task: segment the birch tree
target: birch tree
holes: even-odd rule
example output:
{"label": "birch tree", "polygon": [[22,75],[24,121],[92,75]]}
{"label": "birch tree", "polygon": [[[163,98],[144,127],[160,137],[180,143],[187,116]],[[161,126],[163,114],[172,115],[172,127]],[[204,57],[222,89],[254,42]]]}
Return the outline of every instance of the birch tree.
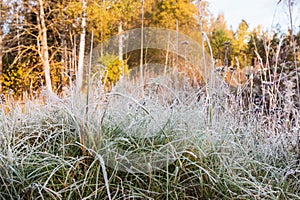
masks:
{"label": "birch tree", "polygon": [[2,87],[3,81],[3,51],[4,47],[3,40],[3,28],[5,21],[5,15],[7,6],[5,5],[4,4],[3,0],[0,0],[0,93],[4,92],[3,91],[3,85]]}
{"label": "birch tree", "polygon": [[77,72],[76,83],[77,92],[80,92],[81,88],[82,90],[83,82],[83,75],[84,61],[85,45],[86,27],[86,17],[87,19],[86,12],[87,4],[86,0],[82,0],[82,13],[81,30],[80,41],[79,52],[79,56]]}
{"label": "birch tree", "polygon": [[46,82],[46,88],[49,92],[53,92],[52,89],[51,79],[50,74],[50,68],[49,57],[47,39],[47,30],[45,22],[45,20],[44,5],[42,0],[38,0],[39,6],[38,24],[39,32],[39,40],[41,43],[40,49],[39,53],[41,58],[44,70],[44,74]]}
{"label": "birch tree", "polygon": [[[141,10],[142,12],[142,16],[140,17],[142,17],[141,21],[142,19],[141,30],[141,45],[140,43],[141,47],[139,48],[141,48],[140,57],[140,77],[141,85],[144,86],[144,74],[143,59],[143,55],[144,43],[143,45],[144,41],[144,0],[142,0],[142,6]],[[144,96],[144,92],[142,89],[142,96]]]}

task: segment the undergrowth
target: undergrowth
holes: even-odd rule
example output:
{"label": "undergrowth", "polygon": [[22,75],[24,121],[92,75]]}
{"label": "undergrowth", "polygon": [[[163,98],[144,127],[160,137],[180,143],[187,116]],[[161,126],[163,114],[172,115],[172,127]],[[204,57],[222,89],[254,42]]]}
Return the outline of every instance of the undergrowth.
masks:
{"label": "undergrowth", "polygon": [[[285,121],[278,126],[278,116],[246,109],[241,101],[242,97],[231,92],[229,86],[220,82],[217,88],[192,88],[184,77],[172,76],[153,78],[147,82],[147,87],[140,88],[129,83],[125,80],[110,93],[103,94],[100,88],[93,88],[86,103],[85,97],[70,92],[67,96],[50,100],[44,103],[27,100],[23,105],[16,103],[2,105],[0,120],[1,137],[0,156],[0,199],[296,199],[300,198],[298,135],[299,121],[295,117],[293,122],[287,120],[286,115],[282,114]],[[287,102],[284,107],[294,114],[299,111]]]}

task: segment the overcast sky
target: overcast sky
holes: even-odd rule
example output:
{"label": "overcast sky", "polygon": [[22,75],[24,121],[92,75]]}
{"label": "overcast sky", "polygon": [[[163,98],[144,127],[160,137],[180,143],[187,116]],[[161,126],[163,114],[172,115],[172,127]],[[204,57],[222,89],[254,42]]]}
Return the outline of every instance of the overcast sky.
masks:
{"label": "overcast sky", "polygon": [[[227,22],[228,27],[232,27],[235,31],[242,18],[247,21],[251,29],[259,25],[263,25],[264,30],[270,31],[274,30],[275,25],[279,23],[281,24],[282,29],[287,29],[288,25],[287,11],[287,7],[283,0],[277,7],[278,0],[207,0],[209,3],[209,9],[215,16],[219,13],[223,13]],[[300,21],[300,16],[299,9],[300,5],[294,9],[294,16],[295,26],[299,31]],[[300,0],[295,1],[300,4]]]}

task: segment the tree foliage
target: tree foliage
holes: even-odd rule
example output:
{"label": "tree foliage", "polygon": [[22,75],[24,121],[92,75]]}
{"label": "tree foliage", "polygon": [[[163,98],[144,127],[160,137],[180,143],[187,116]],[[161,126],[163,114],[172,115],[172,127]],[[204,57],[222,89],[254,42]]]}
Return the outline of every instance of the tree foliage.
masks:
{"label": "tree foliage", "polygon": [[[0,68],[0,79],[2,87],[2,92],[7,93],[14,91],[15,96],[22,96],[24,92],[32,95],[39,92],[46,83],[41,52],[42,48],[41,32],[39,32],[39,17],[40,9],[39,2],[43,3],[45,14],[45,21],[49,58],[50,72],[53,91],[59,93],[62,87],[76,81],[74,75],[77,71],[79,39],[81,29],[82,11],[82,5],[81,1],[70,0],[66,1],[62,0],[45,1],[35,0],[21,0],[17,1],[11,0],[1,1],[1,34],[3,41],[1,55],[2,64]],[[148,26],[173,29],[188,35],[201,44],[202,35],[201,30],[207,34],[212,50],[217,65],[224,65],[225,59],[229,60],[227,65],[238,66],[242,68],[256,64],[260,59],[263,64],[273,65],[276,61],[280,63],[293,61],[293,42],[297,47],[300,42],[300,33],[295,34],[295,32],[282,33],[278,31],[271,35],[263,32],[258,27],[250,31],[246,21],[242,20],[237,30],[233,30],[228,27],[223,15],[213,17],[208,11],[208,3],[204,1],[176,0],[146,0],[144,7],[144,25]],[[142,4],[140,0],[118,0],[114,1],[100,0],[88,0],[86,11],[87,22],[85,54],[90,51],[90,38],[92,31],[94,35],[94,46],[119,33],[121,27],[124,31],[135,28],[140,28],[142,20],[141,15]],[[165,63],[165,54],[153,50],[144,52],[144,63],[148,62],[149,58],[160,54],[158,62]],[[130,63],[139,63],[140,54],[127,52],[123,57],[130,60],[128,68],[131,69]],[[110,75],[110,83],[115,84],[118,78]],[[300,58],[300,53],[296,51],[298,62]],[[119,65],[116,60],[115,66]],[[294,33],[294,40],[291,39]]]}
{"label": "tree foliage", "polygon": [[119,81],[121,77],[127,74],[128,74],[129,70],[128,69],[128,65],[120,60],[119,60],[117,56],[108,54],[99,58],[99,62],[101,63],[98,68],[95,69],[94,74],[100,73],[99,76],[103,85],[105,90],[109,90]]}

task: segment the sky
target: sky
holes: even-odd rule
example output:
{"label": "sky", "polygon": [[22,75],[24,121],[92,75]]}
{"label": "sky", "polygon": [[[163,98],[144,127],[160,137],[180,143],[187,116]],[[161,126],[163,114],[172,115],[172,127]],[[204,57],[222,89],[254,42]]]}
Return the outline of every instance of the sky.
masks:
{"label": "sky", "polygon": [[[209,9],[216,17],[218,13],[223,13],[227,22],[228,28],[232,27],[233,31],[237,29],[238,25],[243,18],[247,22],[251,29],[255,28],[259,25],[262,25],[264,30],[269,31],[275,30],[276,24],[280,24],[282,30],[287,30],[289,24],[287,4],[283,0],[279,5],[277,4],[278,0],[206,0],[209,4]],[[300,5],[294,8],[293,17],[295,26],[299,31],[300,21],[300,16],[299,12]],[[294,0],[297,2],[298,0]]]}

